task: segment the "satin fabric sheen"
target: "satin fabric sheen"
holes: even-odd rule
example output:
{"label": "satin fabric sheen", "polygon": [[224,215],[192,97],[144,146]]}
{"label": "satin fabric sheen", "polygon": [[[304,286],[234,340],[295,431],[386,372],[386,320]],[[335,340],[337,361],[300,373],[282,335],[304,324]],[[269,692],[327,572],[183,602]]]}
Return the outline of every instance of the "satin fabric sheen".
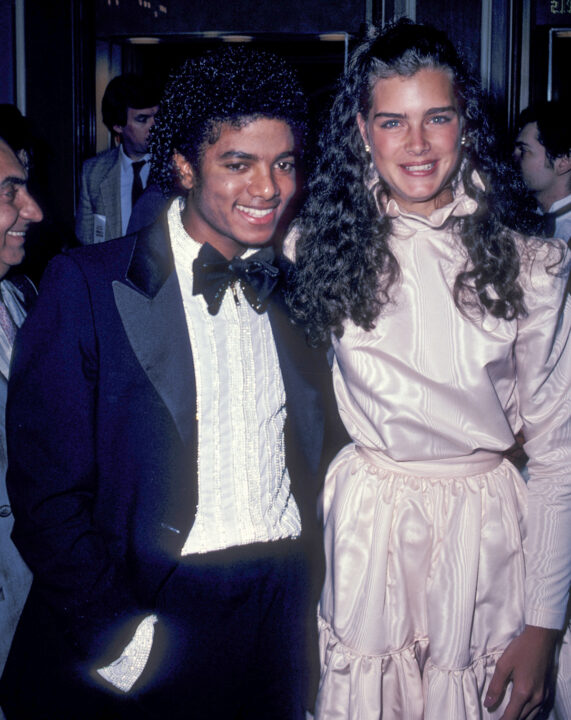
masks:
{"label": "satin fabric sheen", "polygon": [[[453,296],[454,280],[468,259],[447,218],[474,213],[477,204],[459,189],[453,202],[428,218],[402,213],[392,199],[384,209],[393,219],[392,247],[401,268],[401,277],[393,291],[394,303],[385,308],[374,329],[367,332],[347,321],[342,338],[335,338],[334,385],[341,416],[354,443],[340,452],[329,470],[323,495],[327,573],[320,606],[321,684],[316,710],[316,720],[443,720],[471,720],[501,717],[510,695],[493,714],[483,709],[483,700],[498,657],[525,623],[562,628],[571,576],[571,509],[570,505],[571,427],[569,410],[571,395],[571,307],[558,320],[566,280],[543,269],[560,255],[560,244],[550,244],[526,254],[522,239],[515,239],[522,252],[521,283],[525,293],[527,317],[512,321],[458,313]],[[502,455],[522,427],[529,459],[529,485]]]}
{"label": "satin fabric sheen", "polygon": [[[378,456],[374,462],[351,445],[340,452],[330,469],[324,499],[326,552],[329,562],[320,607],[320,639],[323,673],[316,714],[318,720],[371,720],[379,718],[397,720],[482,718],[481,704],[497,659],[507,644],[523,627],[524,566],[522,549],[525,508],[525,488],[522,478],[508,460],[491,471],[457,479],[446,475],[428,479],[417,474],[395,471],[395,464]],[[487,715],[492,719],[500,717],[510,695],[496,712]]]}

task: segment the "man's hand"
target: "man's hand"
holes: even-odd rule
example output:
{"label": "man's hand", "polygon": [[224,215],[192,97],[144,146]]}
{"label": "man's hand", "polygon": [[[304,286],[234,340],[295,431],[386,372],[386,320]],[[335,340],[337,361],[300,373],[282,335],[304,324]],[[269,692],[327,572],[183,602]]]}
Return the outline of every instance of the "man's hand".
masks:
{"label": "man's hand", "polygon": [[484,702],[485,708],[494,709],[502,701],[509,680],[513,682],[511,697],[501,720],[530,720],[536,716],[546,698],[549,688],[556,644],[561,635],[559,631],[528,625],[521,634],[510,643],[498,661]]}

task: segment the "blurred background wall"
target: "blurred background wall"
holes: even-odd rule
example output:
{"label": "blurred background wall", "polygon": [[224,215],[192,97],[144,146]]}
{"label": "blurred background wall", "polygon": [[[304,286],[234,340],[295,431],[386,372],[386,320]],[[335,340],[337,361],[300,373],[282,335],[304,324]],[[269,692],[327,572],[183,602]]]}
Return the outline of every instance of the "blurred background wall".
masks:
{"label": "blurred background wall", "polygon": [[316,125],[327,107],[335,81],[343,69],[348,53],[367,21],[389,22],[403,15],[441,27],[460,46],[491,94],[498,123],[509,134],[518,112],[534,100],[569,96],[571,90],[566,74],[571,66],[571,0],[413,0],[57,0],[0,0],[0,102],[13,102],[29,118],[47,148],[46,184],[56,221],[66,227],[72,227],[82,160],[108,147],[110,139],[100,117],[100,99],[109,79],[123,71],[151,72],[161,80],[186,57],[223,42],[248,42],[281,53],[296,65],[309,94]]}

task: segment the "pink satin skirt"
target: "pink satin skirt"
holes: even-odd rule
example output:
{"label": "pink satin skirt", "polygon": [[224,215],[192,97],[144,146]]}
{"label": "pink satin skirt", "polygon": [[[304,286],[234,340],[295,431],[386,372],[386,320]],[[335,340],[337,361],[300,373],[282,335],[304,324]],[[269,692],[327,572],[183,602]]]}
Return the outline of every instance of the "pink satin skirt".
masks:
{"label": "pink satin skirt", "polygon": [[330,467],[323,494],[327,571],[319,612],[322,671],[315,720],[475,720],[500,718],[509,700],[509,692],[496,712],[483,711],[483,701],[499,655],[524,626],[524,558],[526,488],[522,478],[510,462],[486,453],[452,463],[396,463],[381,454],[350,445],[340,452]]}

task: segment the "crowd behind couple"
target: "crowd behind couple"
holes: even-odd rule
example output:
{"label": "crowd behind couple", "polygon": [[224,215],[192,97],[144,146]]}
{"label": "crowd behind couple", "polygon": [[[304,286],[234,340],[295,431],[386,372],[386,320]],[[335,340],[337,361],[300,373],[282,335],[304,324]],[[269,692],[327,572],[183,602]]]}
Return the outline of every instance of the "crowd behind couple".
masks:
{"label": "crowd behind couple", "polygon": [[[571,311],[565,309],[570,260],[565,241],[571,233],[571,143],[552,121],[553,104],[530,109],[523,118],[512,163],[503,159],[476,80],[447,37],[435,28],[402,21],[383,29],[373,27],[354,50],[333,102],[302,204],[297,179],[307,132],[307,102],[293,71],[278,56],[235,46],[188,61],[173,73],[160,99],[124,76],[111,82],[103,102],[103,117],[121,144],[85,163],[76,221],[81,246],[56,256],[42,278],[39,295],[10,269],[21,263],[26,231],[43,213],[28,192],[26,162],[5,141],[0,142],[0,232],[2,393],[10,376],[2,454],[8,492],[0,559],[11,615],[2,614],[0,704],[7,720],[221,719],[276,720],[398,720],[571,718],[571,655],[568,608],[571,579]],[[509,458],[517,437],[524,444],[525,477]]]}

